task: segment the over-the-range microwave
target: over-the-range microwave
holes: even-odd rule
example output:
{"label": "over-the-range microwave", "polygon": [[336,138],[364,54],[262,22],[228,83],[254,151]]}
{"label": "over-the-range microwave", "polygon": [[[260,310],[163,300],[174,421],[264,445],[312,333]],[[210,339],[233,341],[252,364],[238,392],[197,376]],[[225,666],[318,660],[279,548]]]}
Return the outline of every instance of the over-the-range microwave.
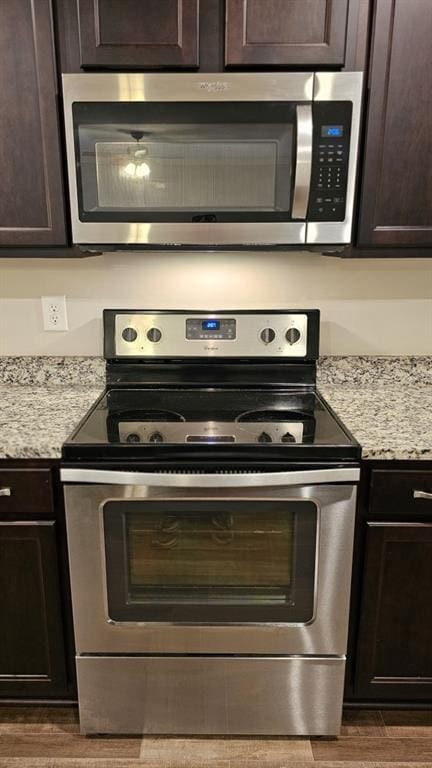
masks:
{"label": "over-the-range microwave", "polygon": [[154,74],[110,73],[63,75],[64,103],[73,241],[89,249],[207,248],[345,245],[351,240],[363,76],[358,72],[316,73]]}

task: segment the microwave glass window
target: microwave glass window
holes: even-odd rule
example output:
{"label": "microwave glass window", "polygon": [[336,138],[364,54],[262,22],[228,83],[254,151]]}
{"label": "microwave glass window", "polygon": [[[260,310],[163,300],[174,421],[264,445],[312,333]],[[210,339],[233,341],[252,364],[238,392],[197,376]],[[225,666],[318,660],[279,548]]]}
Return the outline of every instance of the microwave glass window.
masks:
{"label": "microwave glass window", "polygon": [[[74,104],[75,146],[79,160],[77,167],[80,218],[85,221],[116,220],[157,221],[199,220],[200,215],[216,215],[218,220],[247,220],[248,214],[255,222],[257,215],[273,219],[275,214],[285,219],[289,216],[294,178],[294,110],[283,104],[175,104],[109,104]],[[117,113],[118,121],[113,122],[113,110]]]}
{"label": "microwave glass window", "polygon": [[215,620],[236,620],[242,617],[248,620],[282,620],[307,621],[312,619],[315,575],[316,507],[312,501],[264,504],[239,502],[224,505],[204,502],[155,506],[140,502],[108,502],[104,509],[108,599],[110,618],[120,620],[157,620],[165,617],[186,620],[208,616]]}

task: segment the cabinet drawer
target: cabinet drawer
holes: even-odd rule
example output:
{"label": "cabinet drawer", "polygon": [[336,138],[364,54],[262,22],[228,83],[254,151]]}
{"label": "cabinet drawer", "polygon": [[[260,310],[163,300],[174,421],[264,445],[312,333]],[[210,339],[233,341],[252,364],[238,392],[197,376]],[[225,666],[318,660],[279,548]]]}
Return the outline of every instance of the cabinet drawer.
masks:
{"label": "cabinet drawer", "polygon": [[36,517],[44,517],[52,515],[53,500],[51,471],[47,469],[10,469],[0,471],[0,520],[15,518],[26,519]]}
{"label": "cabinet drawer", "polygon": [[432,498],[415,497],[415,491],[427,494],[432,494],[432,470],[426,470],[389,470],[372,470],[369,513],[373,515],[386,515],[399,516],[432,514]]}

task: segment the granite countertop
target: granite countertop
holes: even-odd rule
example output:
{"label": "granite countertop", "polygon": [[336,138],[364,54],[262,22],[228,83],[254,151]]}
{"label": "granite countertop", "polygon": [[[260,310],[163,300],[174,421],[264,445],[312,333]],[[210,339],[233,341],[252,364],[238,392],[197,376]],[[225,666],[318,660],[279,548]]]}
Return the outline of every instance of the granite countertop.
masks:
{"label": "granite countertop", "polygon": [[[318,388],[336,413],[362,446],[364,459],[432,459],[432,357],[404,358],[329,357],[319,360]],[[0,358],[0,458],[59,458],[62,443],[78,423],[104,387],[104,362],[97,358]]]}
{"label": "granite countertop", "polygon": [[0,384],[0,458],[60,458],[61,448],[63,442],[77,425],[104,387],[97,387],[74,385],[64,386],[10,385]]}

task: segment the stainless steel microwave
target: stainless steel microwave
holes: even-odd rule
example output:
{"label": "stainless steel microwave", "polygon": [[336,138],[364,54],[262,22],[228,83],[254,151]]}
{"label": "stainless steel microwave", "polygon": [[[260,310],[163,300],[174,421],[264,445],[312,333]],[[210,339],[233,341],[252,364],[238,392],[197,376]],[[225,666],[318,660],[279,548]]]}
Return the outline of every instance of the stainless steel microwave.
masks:
{"label": "stainless steel microwave", "polygon": [[64,103],[73,240],[84,247],[110,249],[192,247],[207,248],[342,245],[351,241],[360,118],[362,83],[362,73],[321,73],[171,74],[108,73],[63,75]]}

